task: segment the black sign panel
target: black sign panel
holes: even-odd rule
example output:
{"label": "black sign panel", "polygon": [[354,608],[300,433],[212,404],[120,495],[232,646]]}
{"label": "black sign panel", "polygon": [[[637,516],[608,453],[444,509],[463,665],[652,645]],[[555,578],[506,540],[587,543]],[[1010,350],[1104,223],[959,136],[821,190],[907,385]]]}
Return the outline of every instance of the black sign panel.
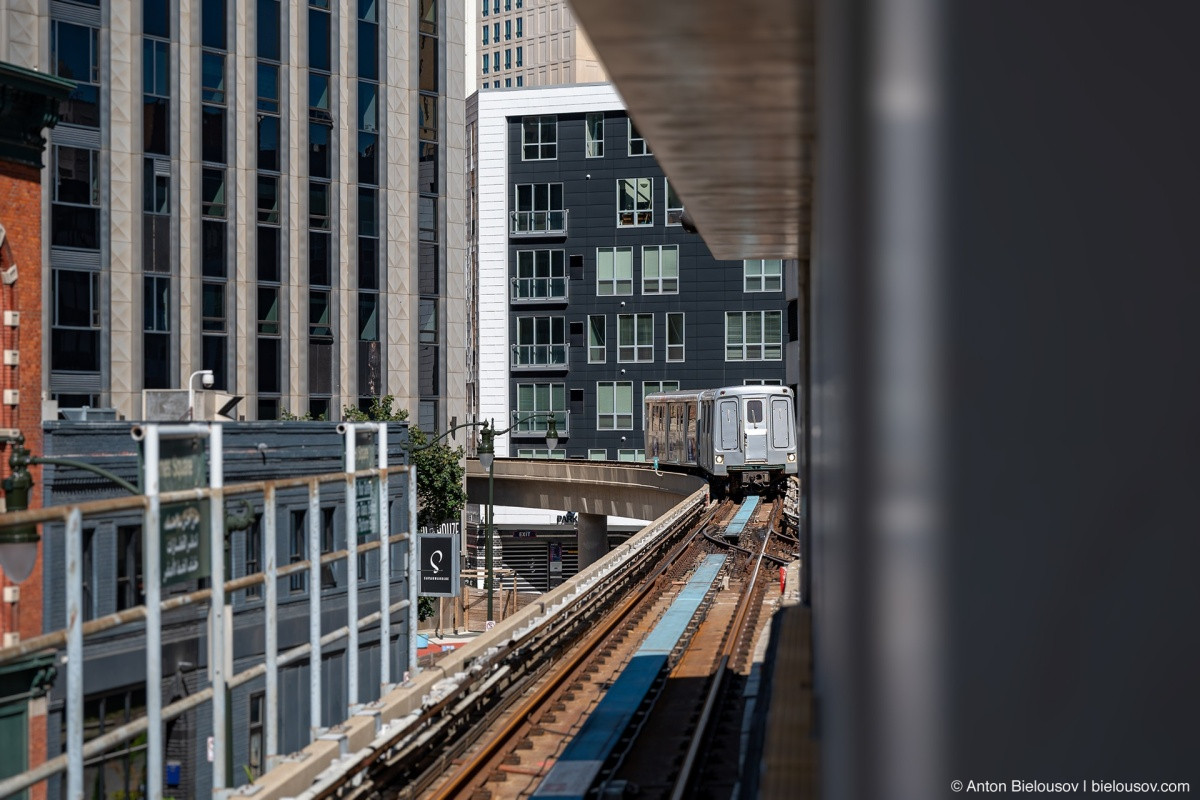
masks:
{"label": "black sign panel", "polygon": [[418,594],[425,596],[456,596],[458,592],[458,550],[456,537],[447,535],[421,534],[418,538],[418,551],[420,563]]}
{"label": "black sign panel", "polygon": [[[163,586],[199,579],[209,575],[209,504],[207,500],[189,500],[184,502],[162,504],[160,511],[160,574]],[[203,440],[197,436],[177,439],[163,439],[160,444],[159,474],[160,490],[164,492],[202,487],[207,481],[207,459]]]}

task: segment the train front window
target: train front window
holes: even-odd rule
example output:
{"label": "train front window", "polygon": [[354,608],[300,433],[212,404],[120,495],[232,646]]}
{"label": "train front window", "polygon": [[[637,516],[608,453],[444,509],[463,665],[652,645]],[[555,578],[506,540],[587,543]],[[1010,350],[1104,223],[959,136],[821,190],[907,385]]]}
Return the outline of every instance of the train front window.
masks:
{"label": "train front window", "polygon": [[747,422],[753,424],[758,424],[763,422],[764,411],[762,400],[755,399],[746,401],[746,414]]}

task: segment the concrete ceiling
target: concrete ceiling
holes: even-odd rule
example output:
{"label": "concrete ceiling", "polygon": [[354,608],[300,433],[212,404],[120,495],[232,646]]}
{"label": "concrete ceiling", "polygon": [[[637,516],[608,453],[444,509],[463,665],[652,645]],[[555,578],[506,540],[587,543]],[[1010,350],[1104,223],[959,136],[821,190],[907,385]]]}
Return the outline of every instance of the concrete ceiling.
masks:
{"label": "concrete ceiling", "polygon": [[680,196],[712,253],[719,259],[807,257],[811,182],[813,36],[811,0],[695,0],[683,3],[660,0],[571,0],[571,5],[638,126]]}

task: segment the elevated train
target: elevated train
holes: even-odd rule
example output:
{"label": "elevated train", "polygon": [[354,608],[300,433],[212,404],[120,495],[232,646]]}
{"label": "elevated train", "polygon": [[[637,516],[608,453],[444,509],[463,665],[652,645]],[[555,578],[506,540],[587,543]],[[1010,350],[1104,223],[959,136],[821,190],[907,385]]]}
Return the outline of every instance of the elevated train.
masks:
{"label": "elevated train", "polygon": [[795,422],[795,399],[790,387],[774,385],[745,385],[702,390],[651,393],[645,397],[644,430],[645,457],[660,464],[681,466],[705,475],[711,483],[714,496],[739,495],[749,492],[777,493],[783,490],[787,476],[798,473],[798,452]]}

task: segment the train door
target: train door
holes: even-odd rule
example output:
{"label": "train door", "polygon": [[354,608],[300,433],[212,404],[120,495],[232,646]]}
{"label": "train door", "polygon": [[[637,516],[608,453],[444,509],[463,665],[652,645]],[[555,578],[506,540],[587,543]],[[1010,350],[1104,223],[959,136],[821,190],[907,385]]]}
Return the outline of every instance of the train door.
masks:
{"label": "train door", "polygon": [[765,463],[767,459],[767,442],[768,428],[765,417],[764,400],[760,398],[748,398],[745,402],[745,457],[746,463],[758,462]]}
{"label": "train door", "polygon": [[739,438],[741,427],[739,423],[739,417],[736,399],[720,400],[720,409],[719,438],[721,450],[732,451],[739,449]]}
{"label": "train door", "polygon": [[790,433],[792,417],[789,400],[783,397],[776,397],[771,399],[771,447],[778,450],[788,450],[792,445]]}

